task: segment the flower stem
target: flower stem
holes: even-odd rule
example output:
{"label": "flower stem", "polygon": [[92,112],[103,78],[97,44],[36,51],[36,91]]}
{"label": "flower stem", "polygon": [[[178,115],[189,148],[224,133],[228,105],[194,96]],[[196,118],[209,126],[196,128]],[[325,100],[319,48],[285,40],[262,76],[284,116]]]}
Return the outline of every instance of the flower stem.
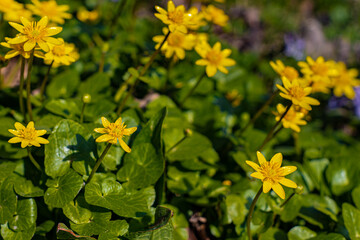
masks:
{"label": "flower stem", "polygon": [[25,58],[21,56],[20,58],[21,64],[20,80],[19,93],[19,103],[21,112],[24,118],[24,122],[27,123],[27,118],[24,104],[23,97],[24,81],[25,63]]}
{"label": "flower stem", "polygon": [[176,143],[166,151],[166,154],[170,153],[174,148],[175,148],[187,138],[188,136],[186,133],[185,136],[182,138]]}
{"label": "flower stem", "polygon": [[261,187],[257,193],[254,199],[253,200],[249,210],[247,221],[246,223],[247,227],[248,239],[251,240],[252,240],[251,229],[251,221],[252,217],[255,207],[256,203],[260,196],[263,191],[263,187],[261,185]]}
{"label": "flower stem", "polygon": [[[292,103],[290,103],[287,107],[285,111],[280,118],[271,129],[268,133],[268,134],[265,139],[261,146],[260,145],[259,151],[261,151],[266,144],[271,140],[274,135],[274,132],[283,119],[290,109],[292,105]],[[281,130],[282,129],[281,127],[279,131]],[[276,132],[277,134],[278,132],[278,131]]]}
{"label": "flower stem", "polygon": [[166,35],[164,39],[161,43],[158,49],[152,54],[150,59],[147,63],[142,69],[135,81],[132,85],[130,89],[127,93],[123,100],[119,106],[117,111],[117,115],[120,115],[128,99],[133,93],[135,90],[135,88],[139,81],[139,78],[143,76],[151,65],[163,46],[170,34],[170,30],[167,35]]}
{"label": "flower stem", "polygon": [[206,71],[205,71],[198,77],[200,78],[198,78],[196,83],[184,98],[180,104],[180,107],[182,107],[188,98],[192,95],[195,90],[199,85],[204,78],[205,74],[206,76]]}
{"label": "flower stem", "polygon": [[108,144],[97,161],[90,174],[88,180],[87,178],[86,184],[88,184],[91,180],[99,167],[102,161],[106,155],[112,145],[113,144],[109,143]]}
{"label": "flower stem", "polygon": [[27,147],[28,156],[31,161],[36,168],[40,171],[42,172],[42,170],[40,166],[36,161],[32,155],[29,147]]}
{"label": "flower stem", "polygon": [[86,104],[84,101],[83,104],[80,117],[80,123],[82,124],[83,123],[84,113],[85,108]]}
{"label": "flower stem", "polygon": [[280,206],[280,208],[284,207],[295,194],[295,190]]}
{"label": "flower stem", "polygon": [[240,132],[240,136],[244,133],[246,129],[255,123],[255,122],[266,109],[271,103],[273,100],[277,95],[279,91],[280,90],[276,90],[271,96],[263,105],[256,113],[253,117],[247,124]]}
{"label": "flower stem", "polygon": [[54,59],[49,66],[46,74],[41,85],[40,92],[40,99],[42,103],[44,99],[44,95],[46,84],[47,82],[49,77],[50,71],[54,62]]}
{"label": "flower stem", "polygon": [[26,90],[27,90],[27,108],[30,121],[33,121],[32,107],[31,104],[31,74],[33,62],[34,56],[34,48],[31,53],[28,65],[28,70]]}

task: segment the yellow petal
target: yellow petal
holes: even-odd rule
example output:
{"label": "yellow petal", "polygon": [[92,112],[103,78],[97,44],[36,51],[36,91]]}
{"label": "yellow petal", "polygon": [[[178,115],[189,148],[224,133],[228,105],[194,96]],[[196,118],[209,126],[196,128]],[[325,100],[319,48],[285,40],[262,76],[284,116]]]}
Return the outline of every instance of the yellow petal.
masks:
{"label": "yellow petal", "polygon": [[206,60],[204,59],[200,59],[196,61],[195,64],[197,65],[204,66],[210,63]]}
{"label": "yellow petal", "polygon": [[297,188],[297,184],[291,180],[284,178],[280,180],[279,183],[287,187],[293,188]]}
{"label": "yellow petal", "polygon": [[61,27],[48,27],[50,28],[46,28],[46,32],[45,36],[47,37],[55,35],[61,32],[63,28]]}
{"label": "yellow petal", "polygon": [[278,183],[274,183],[272,186],[272,188],[274,191],[280,198],[285,199],[285,193],[283,187]]}
{"label": "yellow petal", "polygon": [[167,8],[168,12],[173,12],[175,10],[175,6],[173,2],[174,1],[169,0],[171,1],[168,1],[168,3]]}
{"label": "yellow petal", "polygon": [[33,39],[31,39],[25,43],[24,46],[24,51],[30,51],[35,47],[36,43],[37,42]]}
{"label": "yellow petal", "polygon": [[109,132],[104,128],[95,128],[94,131],[98,133],[104,133],[102,134],[107,133]]}
{"label": "yellow petal", "polygon": [[31,121],[27,124],[27,127],[25,127],[29,129],[30,128],[34,128],[34,123],[35,122]]}
{"label": "yellow petal", "polygon": [[268,193],[271,189],[272,185],[269,181],[264,181],[263,184],[263,191],[264,193]]}
{"label": "yellow petal", "polygon": [[208,77],[211,77],[215,75],[217,71],[217,70],[216,66],[211,65],[207,65],[206,68],[206,73]]}
{"label": "yellow petal", "polygon": [[120,117],[115,121],[115,125],[121,125],[122,123],[122,118]]}
{"label": "yellow petal", "polygon": [[8,40],[8,43],[11,44],[18,44],[26,42],[28,39],[28,37],[23,35],[20,35],[16,37]]}
{"label": "yellow petal", "polygon": [[250,175],[250,176],[261,180],[264,179],[263,173],[262,175],[260,172],[255,172]]}
{"label": "yellow petal", "polygon": [[137,129],[137,127],[134,127],[130,128],[124,129],[124,133],[123,131],[124,135],[130,135],[136,131]]}
{"label": "yellow petal", "polygon": [[110,140],[114,140],[114,137],[108,134],[103,134],[105,135],[102,135],[96,139],[96,142],[109,142]]}
{"label": "yellow petal", "polygon": [[21,147],[23,148],[27,147],[30,143],[29,140],[23,139],[22,138]]}
{"label": "yellow petal", "polygon": [[37,42],[40,47],[43,51],[48,52],[50,51],[48,44],[42,40],[38,40]]}
{"label": "yellow petal", "polygon": [[295,166],[283,166],[285,167],[281,167],[281,172],[282,170],[281,176],[285,176],[297,170],[297,167]]}
{"label": "yellow petal", "polygon": [[124,151],[128,152],[129,154],[131,151],[131,150],[125,142],[121,139],[119,139],[120,146],[124,149]]}
{"label": "yellow petal", "polygon": [[41,146],[37,141],[33,140],[32,141],[31,139],[30,144],[34,146],[39,147]]}
{"label": "yellow petal", "polygon": [[246,165],[247,164],[251,167],[256,171],[260,171],[260,166],[257,164],[251,161],[246,161]]}
{"label": "yellow petal", "polygon": [[48,22],[48,17],[47,16],[43,16],[45,17],[41,18],[37,25],[44,28],[47,26]]}
{"label": "yellow petal", "polygon": [[281,153],[279,153],[275,154],[272,158],[271,157],[270,164],[276,168],[280,168],[280,167],[282,163],[283,157]]}
{"label": "yellow petal", "polygon": [[104,127],[107,128],[110,124],[110,123],[105,117],[101,117],[101,120]]}
{"label": "yellow petal", "polygon": [[17,122],[15,123],[15,127],[17,130],[21,130],[25,129],[25,125],[24,127],[21,123]]}
{"label": "yellow petal", "polygon": [[22,141],[24,139],[19,137],[18,137],[14,137],[8,140],[9,143],[18,143]]}
{"label": "yellow petal", "polygon": [[23,27],[31,26],[31,22],[27,19],[24,17],[20,17],[20,19],[21,23],[25,26]]}
{"label": "yellow petal", "polygon": [[35,140],[36,141],[39,143],[43,144],[47,144],[50,142],[46,139],[41,137],[36,137]]}
{"label": "yellow petal", "polygon": [[63,44],[63,42],[55,38],[51,37],[43,37],[42,40],[48,43],[54,44],[55,45],[59,45]]}
{"label": "yellow petal", "polygon": [[46,134],[47,131],[45,130],[36,130],[36,136],[38,136],[38,137],[43,135]]}
{"label": "yellow petal", "polygon": [[257,157],[260,164],[260,165],[264,165],[262,164],[266,163],[266,160],[262,153],[259,151],[257,151]]}
{"label": "yellow petal", "polygon": [[19,55],[20,53],[20,52],[16,50],[12,50],[8,52],[7,52],[4,57],[6,59],[10,59]]}
{"label": "yellow petal", "polygon": [[19,134],[19,131],[11,129],[8,129],[9,132],[16,136],[20,135]]}
{"label": "yellow petal", "polygon": [[24,33],[24,26],[21,25],[17,23],[13,22],[9,22],[10,25],[21,33]]}
{"label": "yellow petal", "polygon": [[214,46],[213,47],[214,50],[219,51],[221,50],[221,43],[220,42],[216,42]]}

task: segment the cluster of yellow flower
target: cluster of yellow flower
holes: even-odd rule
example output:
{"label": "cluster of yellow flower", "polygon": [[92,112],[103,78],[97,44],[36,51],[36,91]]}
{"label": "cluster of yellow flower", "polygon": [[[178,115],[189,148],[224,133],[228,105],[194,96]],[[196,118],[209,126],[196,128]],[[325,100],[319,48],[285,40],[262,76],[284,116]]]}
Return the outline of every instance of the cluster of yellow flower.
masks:
{"label": "cluster of yellow flower", "polygon": [[[163,31],[164,35],[154,37],[153,40],[158,43],[156,49],[162,47],[161,50],[165,53],[165,57],[170,58],[174,56],[179,59],[185,59],[185,50],[190,50],[194,49],[203,58],[195,62],[197,65],[206,66],[206,74],[210,77],[214,76],[218,70],[224,73],[228,73],[227,67],[235,65],[235,61],[227,57],[232,53],[230,49],[221,50],[221,45],[218,41],[212,48],[208,42],[208,34],[197,32],[201,26],[205,26],[207,22],[222,26],[226,26],[229,18],[224,12],[224,11],[212,5],[204,6],[202,7],[200,13],[196,7],[192,7],[187,11],[183,5],[175,6],[173,2],[168,0],[167,10],[157,6],[154,8],[159,12],[154,15],[164,23],[168,25],[168,28],[164,28]],[[163,45],[161,43],[166,40]]]}
{"label": "cluster of yellow flower", "polygon": [[[64,24],[65,19],[71,19],[71,14],[66,12],[70,7],[66,5],[57,5],[55,0],[44,1],[32,0],[32,4],[26,4],[26,8],[21,4],[13,0],[5,0],[0,2],[0,12],[3,12],[5,20],[9,21],[10,25],[20,32],[15,38],[5,38],[6,42],[2,42],[1,45],[10,49],[12,49],[5,55],[5,59],[9,59],[20,55],[27,59],[31,58],[31,53],[34,52],[34,57],[43,58],[45,63],[49,65],[51,64],[55,67],[62,65],[69,65],[80,57],[73,44],[66,43],[62,38],[57,38],[50,37],[62,32],[62,27],[55,26],[54,24]],[[40,21],[32,21],[34,15],[40,16],[42,17]],[[42,49],[45,53],[41,52]]]}
{"label": "cluster of yellow flower", "polygon": [[[283,127],[292,129],[297,132],[301,132],[299,125],[305,125],[306,121],[303,119],[311,108],[311,105],[319,105],[320,101],[308,96],[312,93],[330,93],[330,89],[333,87],[334,95],[338,97],[345,95],[347,98],[352,99],[355,97],[354,87],[360,85],[360,81],[357,79],[358,73],[356,69],[347,69],[346,65],[342,62],[329,61],[325,61],[323,57],[318,57],[315,61],[311,57],[307,57],[306,62],[302,61],[298,63],[302,76],[299,73],[296,69],[290,66],[286,66],[279,60],[269,63],[272,67],[280,76],[282,80],[283,86],[276,84],[277,88],[281,91],[280,96],[291,101],[292,102],[288,109],[281,104],[277,104],[277,112],[274,112],[277,122],[283,116],[282,120]],[[287,111],[286,116],[282,115]]]}

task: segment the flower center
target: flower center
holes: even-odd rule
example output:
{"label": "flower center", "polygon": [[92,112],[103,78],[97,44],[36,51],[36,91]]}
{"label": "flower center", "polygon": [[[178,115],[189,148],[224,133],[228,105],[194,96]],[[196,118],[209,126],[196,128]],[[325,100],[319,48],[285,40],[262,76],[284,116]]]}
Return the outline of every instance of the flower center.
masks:
{"label": "flower center", "polygon": [[124,129],[126,128],[126,124],[125,126],[123,122],[121,125],[115,125],[115,123],[110,123],[109,127],[108,125],[109,130],[109,134],[115,138],[119,138],[120,139],[122,138],[124,134]]}
{"label": "flower center", "polygon": [[35,129],[30,128],[30,129],[27,128],[19,131],[20,135],[20,137],[28,140],[33,140],[36,136],[36,134]]}
{"label": "flower center", "polygon": [[53,54],[57,56],[61,56],[65,55],[65,49],[64,45],[60,45],[58,46],[54,46],[53,51],[52,49]]}
{"label": "flower center", "polygon": [[294,98],[299,99],[303,98],[305,95],[304,89],[302,87],[298,86],[294,86],[289,89],[289,94],[294,97]]}
{"label": "flower center", "polygon": [[294,68],[288,66],[287,65],[283,71],[283,75],[288,79],[291,80],[298,78],[299,74],[298,73]]}
{"label": "flower center", "polygon": [[328,68],[326,64],[324,63],[315,63],[315,64],[311,66],[311,69],[314,73],[316,75],[326,76],[328,72]]}
{"label": "flower center", "polygon": [[173,33],[171,33],[168,38],[167,41],[170,46],[177,47],[181,47],[184,41],[185,36],[179,33],[175,32]]}
{"label": "flower center", "polygon": [[264,177],[263,181],[267,180],[273,182],[277,182],[281,176],[280,175],[280,168],[274,168],[274,165],[271,165],[270,162],[266,162],[262,165],[261,166],[260,172],[265,178]]}
{"label": "flower center", "polygon": [[37,24],[36,22],[32,22],[31,25],[24,28],[24,33],[27,35],[29,39],[38,40],[43,36],[44,32]]}
{"label": "flower center", "polygon": [[206,58],[211,64],[215,65],[219,65],[220,61],[221,63],[222,57],[219,51],[211,50],[206,54]]}
{"label": "flower center", "polygon": [[183,22],[184,17],[184,13],[183,12],[179,10],[176,10],[172,12],[168,12],[168,18],[174,22],[175,23],[182,24]]}

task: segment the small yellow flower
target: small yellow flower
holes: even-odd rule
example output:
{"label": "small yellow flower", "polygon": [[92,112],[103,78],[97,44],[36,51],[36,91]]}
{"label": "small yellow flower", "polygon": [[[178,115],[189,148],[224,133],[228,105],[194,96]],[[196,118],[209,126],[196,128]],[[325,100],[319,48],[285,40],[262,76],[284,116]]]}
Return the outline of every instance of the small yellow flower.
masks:
{"label": "small yellow flower", "polygon": [[300,62],[297,64],[301,67],[301,71],[309,82],[309,84],[312,88],[312,92],[318,92],[329,93],[331,85],[331,78],[339,75],[336,69],[336,65],[334,61],[325,61],[323,57],[318,57],[315,61],[309,56],[306,58],[307,62]]}
{"label": "small yellow flower", "polygon": [[54,0],[44,1],[40,2],[39,0],[32,0],[32,4],[28,4],[26,5],[29,10],[30,10],[36,15],[43,17],[47,16],[48,17],[50,22],[58,23],[59,24],[63,24],[65,23],[64,19],[72,19],[72,14],[65,12],[69,10],[69,6],[67,5],[57,5],[57,2]]}
{"label": "small yellow flower", "polygon": [[156,17],[162,21],[163,23],[167,24],[171,32],[174,32],[175,30],[179,31],[183,33],[187,33],[187,26],[193,24],[190,22],[192,15],[191,17],[191,13],[187,13],[185,8],[184,5],[182,5],[175,7],[174,3],[170,0],[168,3],[167,8],[168,6],[167,11],[162,8],[158,6],[155,6],[155,9],[160,13],[155,13],[155,17]]}
{"label": "small yellow flower", "polygon": [[41,137],[40,136],[44,135],[48,131],[44,130],[36,130],[34,127],[34,122],[30,121],[27,126],[26,129],[21,123],[17,122],[16,121],[15,126],[16,130],[10,129],[8,131],[16,136],[12,138],[7,142],[12,143],[17,143],[21,142],[21,147],[24,148],[28,146],[33,146],[40,147],[40,144],[48,144],[49,142],[48,140]]}
{"label": "small yellow flower", "polygon": [[215,44],[212,49],[211,46],[206,42],[205,42],[200,46],[196,47],[195,49],[197,52],[203,59],[198,60],[197,59],[196,64],[202,66],[206,66],[206,74],[210,77],[215,75],[217,71],[218,70],[226,74],[228,73],[228,70],[224,67],[232,66],[236,64],[236,63],[233,59],[227,58],[231,53],[231,49],[227,49],[221,50],[221,46],[220,42],[215,43]]}
{"label": "small yellow flower", "polygon": [[135,132],[137,129],[137,127],[127,128],[126,127],[122,121],[121,117],[117,119],[115,123],[110,123],[105,117],[101,117],[102,125],[103,123],[104,128],[95,128],[94,130],[95,132],[104,134],[97,138],[95,142],[107,142],[112,144],[116,144],[119,140],[120,145],[124,150],[130,154],[131,150],[127,144],[122,140],[123,136],[128,136]]}
{"label": "small yellow flower", "polygon": [[[171,32],[168,37],[161,50],[166,53],[165,54],[166,59],[167,58],[171,58],[174,54],[180,59],[184,59],[185,55],[185,50],[191,50],[193,47],[195,43],[195,39],[194,35],[190,34],[184,34],[178,31],[174,31],[176,32]],[[153,37],[153,41],[157,42],[157,45],[154,47],[157,49],[159,48],[162,41],[163,41],[169,30],[167,28],[163,28],[163,30],[164,36],[161,35]]]}
{"label": "small yellow flower", "polygon": [[227,24],[229,20],[229,17],[225,14],[223,10],[216,7],[212,5],[208,5],[207,7],[202,7],[202,13],[203,13],[206,20],[220,26],[225,27]]}
{"label": "small yellow flower", "polygon": [[[23,46],[25,44],[10,44],[7,42],[1,42],[0,44],[5,47],[8,48],[13,49],[6,53],[5,58],[6,59],[14,58],[15,57],[19,55],[22,55],[24,58],[29,59],[31,54],[31,51],[24,51]],[[45,57],[44,56],[43,52],[39,51],[36,51],[39,49],[35,49],[34,54],[34,56],[41,58]],[[7,41],[11,39],[10,38],[6,38],[5,36],[5,40]]]}
{"label": "small yellow flower", "polygon": [[[307,123],[306,121],[302,119],[305,116],[303,112],[300,112],[296,110],[295,106],[292,106],[286,114],[282,120],[283,127],[286,128],[290,128],[296,132],[300,132],[300,128],[299,125],[306,125]],[[281,104],[276,105],[277,111],[272,113],[276,116],[276,121],[279,121],[281,117],[284,113],[286,111],[286,107],[285,107]]]}
{"label": "small yellow flower", "polygon": [[80,21],[85,22],[94,22],[99,18],[99,14],[98,10],[88,11],[86,8],[82,7],[78,10],[77,15],[77,17]]}
{"label": "small yellow flower", "polygon": [[354,87],[359,86],[360,84],[360,80],[357,79],[358,73],[359,72],[355,69],[347,69],[346,65],[342,62],[339,62],[337,65],[338,72],[339,74],[338,76],[333,78],[333,82],[332,83],[334,90],[334,95],[338,97],[340,97],[343,95],[350,99],[354,99],[355,95]]}
{"label": "small yellow flower", "polygon": [[281,76],[279,77],[286,77],[287,79],[291,81],[298,78],[299,76],[299,75],[298,71],[294,68],[289,66],[285,66],[281,60],[276,60],[276,62],[270,61],[270,64],[271,66],[274,70],[276,72]]}
{"label": "small yellow flower", "polygon": [[294,105],[299,106],[308,110],[312,109],[310,105],[320,105],[319,101],[311,97],[307,96],[311,93],[312,89],[311,87],[304,87],[300,84],[298,80],[293,80],[291,83],[287,78],[283,77],[282,80],[284,87],[277,84],[276,85],[281,91],[280,96],[286,99],[291,100]]}
{"label": "small yellow flower", "polygon": [[6,13],[6,12],[19,10],[23,8],[23,6],[22,4],[17,2],[13,0],[1,0],[0,3],[0,12]]}
{"label": "small yellow flower", "polygon": [[47,27],[48,19],[45,15],[39,22],[31,22],[22,16],[20,20],[24,26],[14,22],[9,22],[10,25],[20,32],[16,37],[8,41],[9,44],[19,44],[24,43],[24,47],[23,47],[25,51],[31,51],[37,45],[47,53],[50,49],[48,43],[56,45],[60,45],[61,43],[60,41],[50,36],[55,35],[62,31],[62,27]]}
{"label": "small yellow flower", "polygon": [[44,62],[47,64],[51,64],[52,61],[54,61],[55,66],[65,65],[69,65],[77,60],[71,56],[71,54],[75,49],[75,48],[74,44],[66,43],[61,37],[57,39],[63,43],[60,45],[56,45],[50,44],[49,43],[50,51],[45,54],[44,58]]}
{"label": "small yellow flower", "polygon": [[263,182],[263,192],[266,193],[273,189],[274,191],[280,198],[285,199],[285,193],[283,187],[279,184],[281,184],[287,187],[293,188],[297,188],[297,183],[283,177],[297,170],[297,166],[289,166],[281,167],[283,157],[281,153],[277,153],[271,158],[270,162],[266,161],[265,157],[263,156],[261,152],[257,151],[257,156],[260,166],[252,161],[246,161],[246,163],[256,171],[249,176],[259,179]]}
{"label": "small yellow flower", "polygon": [[191,22],[191,24],[187,25],[187,28],[193,30],[197,30],[201,27],[206,25],[206,22],[202,19],[204,19],[204,17],[203,13],[198,11],[198,8],[194,7],[191,7],[188,11],[189,15],[190,13],[190,18],[189,22]]}

